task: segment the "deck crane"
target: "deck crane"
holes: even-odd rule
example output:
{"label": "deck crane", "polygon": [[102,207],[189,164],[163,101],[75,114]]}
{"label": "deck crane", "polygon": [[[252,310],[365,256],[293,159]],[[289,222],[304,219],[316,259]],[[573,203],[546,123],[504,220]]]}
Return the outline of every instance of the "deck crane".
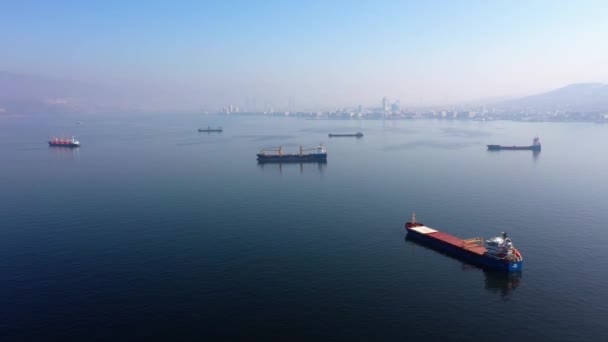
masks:
{"label": "deck crane", "polygon": [[260,154],[265,154],[266,151],[274,151],[278,152],[281,157],[283,154],[282,146],[277,147],[279,148],[263,149],[260,150]]}
{"label": "deck crane", "polygon": [[308,148],[304,149],[301,145],[300,147],[300,151],[299,153],[301,157],[303,155],[303,151],[307,151],[316,150],[319,152],[317,153],[323,153],[324,148],[322,144],[319,144],[319,146],[314,148]]}

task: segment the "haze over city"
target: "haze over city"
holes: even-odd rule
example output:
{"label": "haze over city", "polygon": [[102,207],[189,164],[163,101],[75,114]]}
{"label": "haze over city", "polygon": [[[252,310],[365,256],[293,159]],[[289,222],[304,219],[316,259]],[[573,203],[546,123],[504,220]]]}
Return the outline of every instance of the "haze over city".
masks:
{"label": "haze over city", "polygon": [[608,253],[608,161],[608,0],[343,0],[23,1],[0,2],[0,299],[0,341],[414,341],[600,341],[608,336]]}
{"label": "haze over city", "polygon": [[[357,105],[378,106],[383,96],[409,106],[447,104],[532,95],[576,83],[608,82],[608,44],[604,43],[608,28],[608,3],[604,1],[541,1],[491,2],[475,1],[383,2],[315,1],[302,3],[270,1],[260,3],[247,1],[154,3],[105,1],[96,4],[72,2],[12,2],[1,5],[0,37],[3,52],[0,61],[0,72],[25,77],[34,85],[38,79],[68,81],[80,88],[90,88],[83,97],[94,104],[150,110],[213,110],[229,104],[262,108],[266,105],[278,108],[292,105],[299,110],[313,110]],[[76,95],[51,94],[56,101],[71,101]],[[18,97],[28,98],[30,87],[25,85]],[[11,89],[10,81],[1,88]]]}

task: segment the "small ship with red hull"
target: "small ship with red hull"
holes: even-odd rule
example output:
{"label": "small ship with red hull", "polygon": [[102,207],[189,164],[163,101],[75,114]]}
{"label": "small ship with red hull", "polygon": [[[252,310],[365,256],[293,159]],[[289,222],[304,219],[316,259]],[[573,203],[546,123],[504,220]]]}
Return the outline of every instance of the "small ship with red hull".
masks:
{"label": "small ship with red hull", "polygon": [[48,142],[49,146],[58,147],[69,147],[71,148],[80,147],[80,142],[73,137],[69,138],[60,137],[60,138],[56,137],[52,137]]}
{"label": "small ship with red hull", "polygon": [[520,252],[514,247],[510,238],[503,232],[500,236],[489,239],[484,242],[482,238],[474,238],[464,240],[448,234],[436,230],[416,221],[414,213],[411,220],[405,224],[408,238],[416,239],[420,242],[433,248],[476,265],[486,268],[502,271],[513,272],[521,271],[523,267],[523,258]]}

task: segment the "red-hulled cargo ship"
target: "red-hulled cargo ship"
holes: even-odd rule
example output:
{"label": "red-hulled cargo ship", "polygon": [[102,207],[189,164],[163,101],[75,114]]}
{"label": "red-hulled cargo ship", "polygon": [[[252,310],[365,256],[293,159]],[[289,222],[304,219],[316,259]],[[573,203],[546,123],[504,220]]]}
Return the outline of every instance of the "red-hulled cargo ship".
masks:
{"label": "red-hulled cargo ship", "polygon": [[436,230],[416,221],[414,213],[411,220],[405,224],[409,238],[413,238],[434,248],[477,265],[484,267],[508,272],[521,271],[523,267],[523,258],[521,254],[513,245],[511,240],[504,232],[499,236],[485,241],[485,247],[483,239],[479,238],[468,239],[464,240],[448,234]]}
{"label": "red-hulled cargo ship", "polygon": [[69,138],[60,137],[62,138],[52,137],[48,142],[49,146],[60,147],[78,147],[80,146],[80,142],[73,137]]}

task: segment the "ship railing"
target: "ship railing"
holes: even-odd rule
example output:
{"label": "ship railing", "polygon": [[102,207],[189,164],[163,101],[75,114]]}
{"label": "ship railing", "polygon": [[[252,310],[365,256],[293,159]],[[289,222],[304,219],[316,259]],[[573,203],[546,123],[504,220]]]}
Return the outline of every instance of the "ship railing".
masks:
{"label": "ship railing", "polygon": [[503,257],[490,253],[487,254],[499,260],[505,260],[511,262],[516,262],[523,261],[523,258],[520,253],[516,253],[515,252],[504,255]]}
{"label": "ship railing", "polygon": [[513,248],[513,255],[516,261],[523,261],[523,257],[519,251],[515,248]]}
{"label": "ship railing", "polygon": [[522,259],[514,255],[508,255],[508,256],[503,259],[507,259],[505,260],[512,262],[517,262],[522,261]]}

